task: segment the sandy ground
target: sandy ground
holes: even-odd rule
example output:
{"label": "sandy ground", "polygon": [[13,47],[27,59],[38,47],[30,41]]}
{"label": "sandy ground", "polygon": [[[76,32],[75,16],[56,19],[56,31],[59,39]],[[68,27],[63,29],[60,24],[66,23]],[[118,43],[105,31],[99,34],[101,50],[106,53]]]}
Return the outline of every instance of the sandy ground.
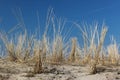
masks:
{"label": "sandy ground", "polygon": [[120,68],[119,66],[115,67],[106,67],[104,66],[100,67],[99,72],[96,74],[92,74],[94,75],[89,74],[89,67],[85,66],[80,66],[64,65],[59,65],[55,66],[54,64],[54,66],[48,65],[45,67],[44,68],[44,73],[38,74],[34,74],[32,73],[33,69],[33,66],[29,64],[23,64],[12,62],[10,62],[6,60],[1,60],[0,58],[0,80],[120,80]]}

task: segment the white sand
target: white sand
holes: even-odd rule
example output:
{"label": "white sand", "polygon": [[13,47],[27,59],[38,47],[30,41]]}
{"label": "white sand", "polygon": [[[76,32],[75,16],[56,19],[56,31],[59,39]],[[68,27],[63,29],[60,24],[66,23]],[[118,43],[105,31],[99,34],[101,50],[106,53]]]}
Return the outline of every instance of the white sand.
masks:
{"label": "white sand", "polygon": [[84,66],[73,66],[69,65],[49,66],[51,65],[45,67],[47,68],[45,70],[49,72],[45,72],[40,74],[35,74],[35,75],[30,72],[34,70],[33,69],[32,66],[30,66],[23,64],[14,63],[3,60],[0,60],[0,80],[120,80],[120,69],[119,65],[118,67],[105,67],[105,71],[100,72],[96,74],[92,75],[89,74],[89,68]]}

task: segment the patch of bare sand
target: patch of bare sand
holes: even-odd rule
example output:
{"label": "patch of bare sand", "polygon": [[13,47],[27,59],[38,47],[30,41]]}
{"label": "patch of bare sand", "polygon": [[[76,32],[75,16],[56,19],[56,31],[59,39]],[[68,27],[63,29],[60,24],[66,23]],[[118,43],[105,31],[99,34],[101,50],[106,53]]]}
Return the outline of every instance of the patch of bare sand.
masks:
{"label": "patch of bare sand", "polygon": [[49,65],[45,67],[44,68],[44,73],[38,74],[34,74],[32,73],[33,69],[33,66],[27,65],[28,64],[23,64],[12,62],[10,62],[6,60],[0,60],[0,80],[120,80],[120,69],[119,65],[118,67],[104,67],[106,68],[102,71],[99,71],[99,73],[92,75],[89,74],[89,68],[86,66],[79,66],[63,65],[53,66]]}

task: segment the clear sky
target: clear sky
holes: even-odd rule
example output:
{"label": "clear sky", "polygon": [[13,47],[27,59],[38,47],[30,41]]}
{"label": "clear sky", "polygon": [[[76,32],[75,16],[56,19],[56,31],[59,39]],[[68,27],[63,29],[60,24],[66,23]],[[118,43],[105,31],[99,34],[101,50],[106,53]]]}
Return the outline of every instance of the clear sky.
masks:
{"label": "clear sky", "polygon": [[120,0],[0,0],[0,29],[8,31],[9,30],[17,24],[17,20],[15,16],[14,10],[15,10],[18,8],[20,8],[22,11],[23,16],[25,24],[26,24],[27,29],[29,29],[34,30],[37,25],[37,17],[36,13],[37,11],[39,12],[41,24],[44,24],[44,22],[46,18],[47,11],[50,6],[54,8],[55,14],[56,16],[61,17],[67,18],[69,20],[80,22],[85,22],[89,24],[91,24],[96,21],[100,24],[102,24],[104,21],[108,27],[109,30],[107,34],[107,40],[109,37],[109,35],[114,35],[116,39],[120,42]]}

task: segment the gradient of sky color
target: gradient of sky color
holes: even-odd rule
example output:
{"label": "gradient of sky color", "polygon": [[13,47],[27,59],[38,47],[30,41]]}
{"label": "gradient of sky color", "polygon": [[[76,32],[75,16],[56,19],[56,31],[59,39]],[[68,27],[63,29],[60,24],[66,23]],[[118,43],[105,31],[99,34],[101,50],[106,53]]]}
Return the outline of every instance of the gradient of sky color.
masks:
{"label": "gradient of sky color", "polygon": [[23,16],[27,29],[29,29],[34,30],[37,25],[37,17],[36,13],[38,10],[40,17],[40,21],[43,25],[46,18],[47,11],[50,6],[54,8],[55,14],[56,16],[61,17],[68,18],[66,19],[78,22],[85,22],[89,24],[91,24],[96,21],[100,24],[102,24],[104,21],[108,27],[109,30],[107,34],[107,41],[109,37],[109,35],[114,35],[116,39],[120,42],[120,0],[0,0],[0,29],[8,31],[17,24],[17,22],[16,18],[14,14],[14,10],[18,8],[19,8],[22,10]]}

